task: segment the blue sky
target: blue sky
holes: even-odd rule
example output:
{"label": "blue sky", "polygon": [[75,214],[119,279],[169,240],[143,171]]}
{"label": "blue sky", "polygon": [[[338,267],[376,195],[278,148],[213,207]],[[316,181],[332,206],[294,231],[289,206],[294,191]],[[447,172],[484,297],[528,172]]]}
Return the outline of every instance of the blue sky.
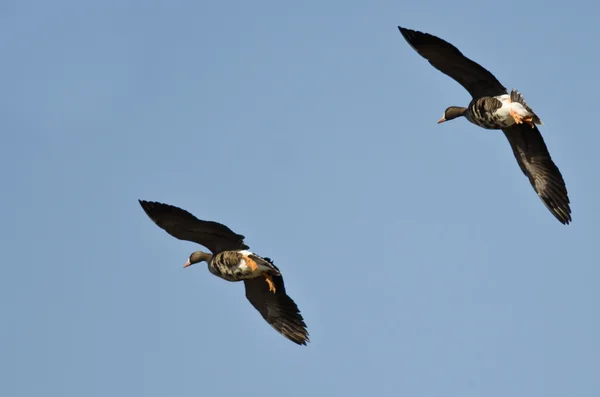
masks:
{"label": "blue sky", "polygon": [[[342,396],[585,397],[600,394],[598,258],[600,141],[596,125],[599,57],[596,48],[598,6],[590,0],[561,3],[510,1],[501,4],[461,1],[303,1],[155,2],[5,1],[0,8],[0,68],[2,140],[0,158],[3,273],[0,279],[0,394],[8,396],[277,396],[338,395]],[[470,96],[462,87],[430,66],[400,36],[397,25],[432,33],[450,41],[497,76],[509,88],[518,88],[545,124],[540,130],[566,181],[572,203],[573,223],[563,227],[544,207],[519,169],[503,134],[478,128],[463,120],[435,125],[447,105],[467,105]],[[273,258],[284,274],[288,292],[300,307],[311,332],[311,345],[300,348],[274,332],[244,298],[243,284],[230,284],[209,274],[204,265],[183,269],[183,263],[198,246],[172,238],[149,221],[137,202],[138,198],[175,204],[204,219],[222,222],[243,235],[253,251]]]}

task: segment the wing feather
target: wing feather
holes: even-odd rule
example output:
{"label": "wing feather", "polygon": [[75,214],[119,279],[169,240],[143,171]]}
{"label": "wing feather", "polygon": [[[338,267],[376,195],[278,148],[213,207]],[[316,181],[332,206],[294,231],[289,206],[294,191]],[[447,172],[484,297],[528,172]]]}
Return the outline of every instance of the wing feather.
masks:
{"label": "wing feather", "polygon": [[180,208],[170,205],[157,202],[152,202],[140,200],[138,201],[150,219],[169,234],[178,239],[195,242],[206,247],[214,254],[224,251],[231,250],[242,250],[250,248],[244,242],[244,236],[235,233],[225,225],[216,222],[200,220],[190,213]]}
{"label": "wing feather", "polygon": [[260,313],[265,320],[276,330],[288,339],[299,345],[306,345],[309,340],[307,328],[299,309],[296,304],[287,294],[282,276],[271,276],[276,288],[276,293],[271,292],[265,279],[262,277],[252,279],[244,280],[247,298],[250,302]]}
{"label": "wing feather", "polygon": [[536,126],[532,128],[525,124],[515,124],[509,128],[502,129],[512,148],[513,153],[521,169],[528,178],[535,191],[548,209],[561,223],[566,224],[572,221],[569,197],[564,180],[558,168],[552,160],[541,134]]}
{"label": "wing feather", "polygon": [[507,94],[506,88],[497,80],[495,76],[483,67],[465,56],[453,45],[433,35],[400,27],[399,25],[399,30],[410,46],[429,62],[432,66],[453,79],[463,86],[471,95],[475,99],[487,96],[493,96]]}

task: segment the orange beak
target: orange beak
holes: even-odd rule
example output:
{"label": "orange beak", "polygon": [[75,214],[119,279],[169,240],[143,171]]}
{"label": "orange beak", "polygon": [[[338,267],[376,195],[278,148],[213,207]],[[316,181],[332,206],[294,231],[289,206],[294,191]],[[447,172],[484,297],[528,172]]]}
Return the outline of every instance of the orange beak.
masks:
{"label": "orange beak", "polygon": [[438,124],[442,123],[448,120],[445,119],[445,117],[442,117],[437,123]]}
{"label": "orange beak", "polygon": [[190,261],[188,260],[184,265],[183,267],[185,268],[191,265]]}

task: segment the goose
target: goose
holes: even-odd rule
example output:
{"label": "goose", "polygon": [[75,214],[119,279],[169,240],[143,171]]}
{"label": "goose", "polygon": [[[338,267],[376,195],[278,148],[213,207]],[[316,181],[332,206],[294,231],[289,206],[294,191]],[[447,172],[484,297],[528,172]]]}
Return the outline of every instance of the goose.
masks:
{"label": "goose", "polygon": [[464,116],[469,122],[486,129],[501,129],[508,140],[519,166],[548,210],[564,225],[572,221],[570,203],[565,183],[559,169],[552,160],[537,125],[544,124],[525,101],[522,95],[514,89],[509,94],[507,90],[489,71],[465,56],[453,45],[433,35],[397,26],[400,32],[409,45],[435,68],[455,80],[471,94],[472,99],[467,107],[450,106],[445,111],[438,124]]}
{"label": "goose", "polygon": [[270,258],[259,256],[248,250],[249,246],[244,243],[245,236],[235,233],[226,226],[216,222],[200,220],[186,210],[170,205],[157,202],[138,200],[148,217],[158,226],[177,239],[195,242],[208,248],[211,252],[196,251],[191,254],[184,266],[185,268],[197,263],[206,262],[210,273],[225,280],[233,282],[244,281],[246,297],[253,306],[272,327],[286,338],[299,345],[306,345],[309,340],[306,324],[295,302],[287,295],[282,274]]}

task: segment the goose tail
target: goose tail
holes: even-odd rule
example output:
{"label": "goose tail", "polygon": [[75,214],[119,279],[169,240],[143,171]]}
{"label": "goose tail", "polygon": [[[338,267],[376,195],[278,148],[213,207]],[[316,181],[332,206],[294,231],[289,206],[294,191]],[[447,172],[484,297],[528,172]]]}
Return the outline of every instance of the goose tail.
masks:
{"label": "goose tail", "polygon": [[521,93],[513,89],[510,94],[510,98],[512,102],[516,102],[521,104],[525,109],[526,111],[530,113],[534,123],[539,125],[543,125],[543,123],[540,119],[526,102],[523,97]]}

